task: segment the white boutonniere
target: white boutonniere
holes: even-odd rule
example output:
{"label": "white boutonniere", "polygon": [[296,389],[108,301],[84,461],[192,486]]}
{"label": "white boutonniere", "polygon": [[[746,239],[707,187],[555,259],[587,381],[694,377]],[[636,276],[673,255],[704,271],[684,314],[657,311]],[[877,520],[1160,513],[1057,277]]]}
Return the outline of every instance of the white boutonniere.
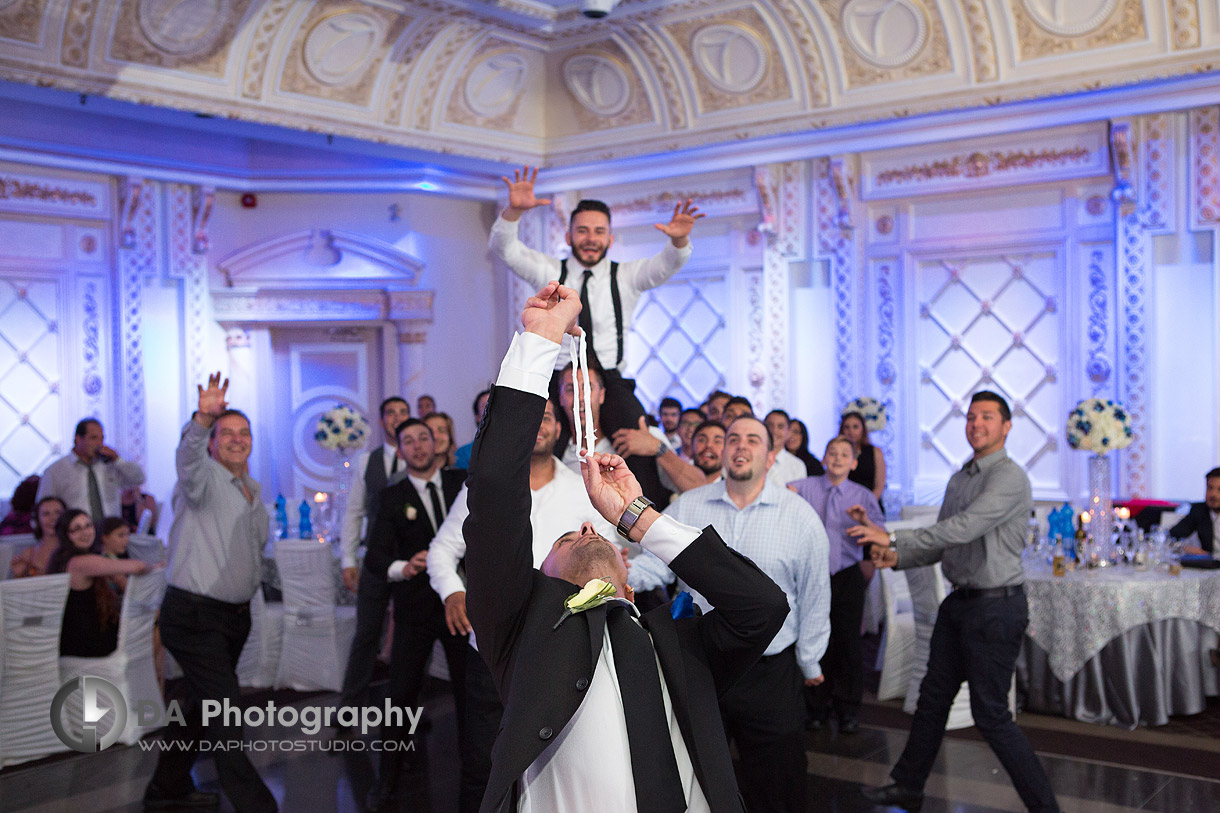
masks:
{"label": "white boutonniere", "polygon": [[413,521],[417,518],[418,514],[417,510],[413,505],[407,504],[404,511],[405,516],[408,521]]}
{"label": "white boutonniere", "polygon": [[599,578],[595,578],[588,581],[580,591],[568,597],[564,602],[565,610],[552,629],[557,629],[565,620],[573,614],[586,611],[602,605],[617,592],[615,586],[607,580]]}

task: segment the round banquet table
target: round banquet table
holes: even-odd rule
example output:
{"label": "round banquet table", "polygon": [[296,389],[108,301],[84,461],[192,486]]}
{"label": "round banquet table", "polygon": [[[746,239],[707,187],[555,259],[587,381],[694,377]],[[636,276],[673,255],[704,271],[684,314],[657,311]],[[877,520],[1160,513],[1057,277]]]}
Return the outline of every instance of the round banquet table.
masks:
{"label": "round banquet table", "polygon": [[1061,715],[1083,721],[1131,728],[1166,724],[1170,715],[1190,715],[1203,711],[1207,694],[1217,693],[1217,671],[1208,658],[1208,650],[1215,648],[1220,624],[1220,570],[1184,570],[1178,577],[1161,570],[1138,571],[1122,566],[1086,571],[1080,569],[1056,579],[1047,565],[1026,568],[1026,590],[1029,607],[1029,624],[1016,667],[1019,699],[1025,711]]}

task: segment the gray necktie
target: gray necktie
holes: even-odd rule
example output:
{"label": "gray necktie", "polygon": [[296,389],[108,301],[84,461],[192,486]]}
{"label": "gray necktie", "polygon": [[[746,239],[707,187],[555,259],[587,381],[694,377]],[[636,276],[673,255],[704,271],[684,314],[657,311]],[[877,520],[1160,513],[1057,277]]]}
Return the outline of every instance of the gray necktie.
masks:
{"label": "gray necktie", "polygon": [[87,472],[87,481],[89,505],[90,512],[95,525],[100,527],[100,525],[105,516],[101,498],[98,480],[92,463],[86,464]]}

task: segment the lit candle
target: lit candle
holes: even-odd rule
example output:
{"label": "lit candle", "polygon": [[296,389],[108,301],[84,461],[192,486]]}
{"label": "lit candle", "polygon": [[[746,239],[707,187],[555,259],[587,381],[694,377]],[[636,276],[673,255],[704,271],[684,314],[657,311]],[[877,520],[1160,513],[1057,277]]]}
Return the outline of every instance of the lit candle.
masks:
{"label": "lit candle", "polygon": [[1080,519],[1083,525],[1089,525],[1091,517],[1090,513],[1086,511],[1080,514]]}
{"label": "lit candle", "polygon": [[320,504],[325,503],[328,498],[328,494],[321,492],[317,492],[314,496],[314,502]]}
{"label": "lit candle", "polygon": [[1130,511],[1127,507],[1123,506],[1118,509],[1118,515],[1120,519],[1125,521],[1129,519],[1131,515]]}

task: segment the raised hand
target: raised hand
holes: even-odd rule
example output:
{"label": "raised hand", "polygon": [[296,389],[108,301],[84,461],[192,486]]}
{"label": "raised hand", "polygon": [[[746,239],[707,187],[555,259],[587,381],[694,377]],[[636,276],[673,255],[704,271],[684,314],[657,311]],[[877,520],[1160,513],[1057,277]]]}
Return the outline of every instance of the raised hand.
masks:
{"label": "raised hand", "polygon": [[200,415],[204,415],[213,420],[222,414],[227,407],[226,395],[229,384],[227,377],[221,384],[221,374],[217,372],[209,376],[207,390],[201,385],[197,385],[198,395],[198,403],[197,410]]}
{"label": "raised hand", "polygon": [[565,332],[577,337],[581,334],[577,321],[581,308],[579,296],[573,289],[561,285],[556,281],[551,281],[534,296],[530,297],[522,314],[522,324],[526,332],[535,333],[558,343]]}
{"label": "raised hand", "polygon": [[660,451],[659,444],[663,442],[650,433],[645,417],[639,416],[638,428],[623,428],[616,431],[611,439],[616,453],[624,457],[631,456],[654,456]]}
{"label": "raised hand", "polygon": [[697,207],[693,205],[693,199],[688,199],[684,202],[677,204],[670,222],[666,224],[655,224],[655,228],[669,236],[676,248],[682,248],[687,245],[690,233],[696,220],[705,217],[705,213],[698,213]]}
{"label": "raised hand", "polygon": [[848,508],[846,512],[851,519],[857,523],[863,525],[870,527],[879,527],[869,519],[865,508],[861,505],[857,504]]}
{"label": "raised hand", "polygon": [[[616,524],[629,504],[642,494],[642,488],[620,455],[604,453],[595,453],[590,457],[586,457],[585,464],[581,466],[581,471],[590,500],[594,507],[608,522]],[[582,449],[582,456],[587,453]]]}
{"label": "raised hand", "polygon": [[521,214],[530,209],[552,203],[550,198],[535,198],[534,187],[539,168],[525,165],[522,170],[514,170],[514,175],[512,180],[502,175],[502,179],[507,186],[509,195],[508,207],[504,213],[505,220],[514,221],[519,218]]}

